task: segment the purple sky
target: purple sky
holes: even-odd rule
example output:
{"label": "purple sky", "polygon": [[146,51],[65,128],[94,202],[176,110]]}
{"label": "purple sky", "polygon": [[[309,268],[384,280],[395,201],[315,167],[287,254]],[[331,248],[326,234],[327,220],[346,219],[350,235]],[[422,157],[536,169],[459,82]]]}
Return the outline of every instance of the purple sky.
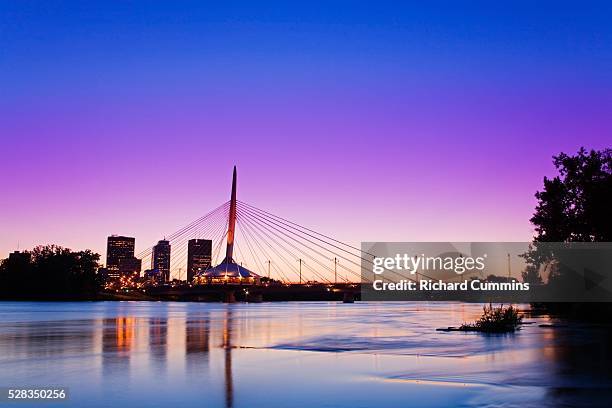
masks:
{"label": "purple sky", "polygon": [[551,156],[562,151],[609,147],[612,133],[612,39],[608,9],[560,7],[554,10],[531,10],[527,4],[508,9],[453,10],[449,5],[444,13],[406,6],[401,11],[379,2],[370,8],[314,5],[288,8],[212,10],[185,3],[182,7],[136,6],[114,10],[110,6],[69,4],[46,10],[37,4],[3,5],[0,22],[6,47],[0,58],[0,133],[1,141],[0,258],[14,250],[48,242],[105,253],[106,235],[119,234],[135,236],[139,251],[229,199],[232,165],[238,165],[238,199],[346,241],[527,241],[534,234],[529,222],[544,175],[554,175]]}

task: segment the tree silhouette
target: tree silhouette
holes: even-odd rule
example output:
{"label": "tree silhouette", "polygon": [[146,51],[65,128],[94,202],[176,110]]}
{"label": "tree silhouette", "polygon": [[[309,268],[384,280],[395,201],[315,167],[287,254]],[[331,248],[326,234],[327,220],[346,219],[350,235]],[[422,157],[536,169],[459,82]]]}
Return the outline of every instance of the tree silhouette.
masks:
{"label": "tree silhouette", "polygon": [[89,250],[74,252],[69,249],[54,245],[38,246],[28,253],[30,259],[26,260],[22,257],[15,260],[5,259],[0,265],[0,295],[4,298],[50,298],[54,299],[73,298],[90,298],[95,296],[99,287],[96,271],[99,266],[100,255]]}
{"label": "tree silhouette", "polygon": [[563,153],[555,157],[553,162],[560,175],[552,179],[544,178],[544,190],[536,193],[538,204],[531,221],[536,227],[537,235],[534,240],[545,242],[607,242],[612,241],[612,218],[609,213],[612,206],[612,149],[606,149],[599,151],[592,150],[588,152],[582,147],[574,157]]}
{"label": "tree silhouette", "polygon": [[[594,150],[588,151],[583,147],[573,156],[562,153],[552,158],[559,175],[551,179],[544,177],[544,189],[535,194],[538,201],[534,215],[530,220],[534,226],[537,234],[528,253],[524,255],[529,266],[523,273],[524,280],[536,281],[540,279],[538,271],[540,266],[551,260],[551,254],[537,246],[541,242],[612,242],[612,218],[609,213],[612,208],[612,149]],[[560,269],[553,267],[550,271],[549,281],[561,278],[564,272]]]}

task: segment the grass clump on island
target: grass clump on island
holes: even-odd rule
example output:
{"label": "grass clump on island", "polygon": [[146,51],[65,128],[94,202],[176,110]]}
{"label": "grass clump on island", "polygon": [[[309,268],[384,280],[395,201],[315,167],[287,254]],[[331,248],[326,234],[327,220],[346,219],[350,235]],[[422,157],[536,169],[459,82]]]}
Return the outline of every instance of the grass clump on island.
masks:
{"label": "grass clump on island", "polygon": [[513,332],[519,327],[522,322],[522,316],[520,316],[517,308],[511,305],[506,307],[502,305],[498,307],[494,307],[490,304],[483,307],[483,313],[481,317],[473,323],[464,323],[459,328],[460,331],[474,331],[490,333],[496,333]]}

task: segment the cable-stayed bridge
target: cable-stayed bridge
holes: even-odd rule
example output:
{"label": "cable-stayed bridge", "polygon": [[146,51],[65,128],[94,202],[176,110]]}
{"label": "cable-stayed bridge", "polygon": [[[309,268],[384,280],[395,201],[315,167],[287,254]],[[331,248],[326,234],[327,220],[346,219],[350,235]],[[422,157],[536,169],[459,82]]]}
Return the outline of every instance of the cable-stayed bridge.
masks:
{"label": "cable-stayed bridge", "polygon": [[[172,284],[149,287],[147,293],[159,298],[205,300],[217,298],[220,293],[225,301],[233,301],[236,293],[240,299],[264,298],[282,300],[330,300],[342,298],[348,303],[354,300],[362,284],[373,283],[361,274],[362,266],[371,271],[375,256],[353,245],[237,199],[237,173],[234,167],[230,200],[224,203],[165,238],[170,245],[169,270]],[[188,242],[193,239],[204,239],[212,241],[209,266],[199,271],[193,279],[187,279],[188,257]],[[388,270],[394,277],[379,275],[375,278],[392,282],[398,279],[417,282],[419,278],[434,279],[420,271],[416,276],[394,270]],[[153,246],[136,255],[142,260],[142,265],[152,264],[152,259],[156,254]]]}
{"label": "cable-stayed bridge", "polygon": [[[234,168],[231,199],[224,203],[165,238],[171,244],[170,261],[170,274],[173,279],[185,280],[187,275],[188,240],[193,239],[207,239],[212,240],[211,266],[222,276],[240,268],[253,272],[253,276],[271,279],[288,284],[310,284],[314,283],[333,284],[361,282],[361,261],[372,262],[372,256],[362,252],[360,248],[309,228],[237,199],[236,169]],[[141,259],[143,265],[150,265],[153,254],[153,246],[136,255]],[[203,275],[210,276],[210,271],[203,271]],[[240,277],[240,272],[235,272],[235,276]]]}

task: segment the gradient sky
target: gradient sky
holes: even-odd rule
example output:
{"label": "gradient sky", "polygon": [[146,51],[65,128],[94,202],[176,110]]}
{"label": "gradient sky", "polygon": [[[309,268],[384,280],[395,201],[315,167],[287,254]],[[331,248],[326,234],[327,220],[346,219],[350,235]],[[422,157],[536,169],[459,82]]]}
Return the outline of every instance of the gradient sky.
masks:
{"label": "gradient sky", "polygon": [[107,234],[135,235],[138,251],[229,199],[232,164],[238,165],[239,199],[349,242],[370,241],[527,241],[534,232],[529,222],[544,175],[554,175],[551,156],[561,151],[610,147],[612,135],[612,5],[608,2],[448,2],[377,2],[262,2],[0,1],[0,258],[17,248],[52,243],[104,252]]}

